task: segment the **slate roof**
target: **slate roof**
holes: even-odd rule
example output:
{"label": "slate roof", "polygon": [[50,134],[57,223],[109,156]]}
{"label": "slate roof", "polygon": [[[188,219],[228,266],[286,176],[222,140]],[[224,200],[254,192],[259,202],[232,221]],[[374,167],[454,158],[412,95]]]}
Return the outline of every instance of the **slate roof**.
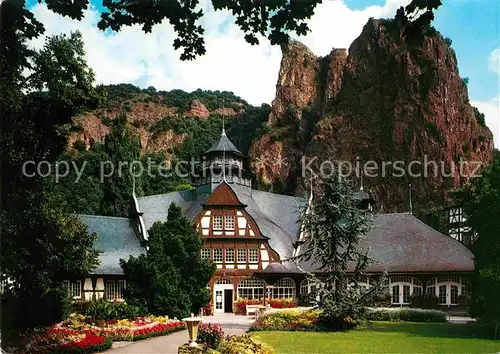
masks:
{"label": "slate roof", "polygon": [[219,140],[214,143],[205,153],[216,152],[231,152],[235,153],[239,155],[243,155],[243,154],[229,139],[226,134],[224,129],[223,129],[220,137]]}
{"label": "slate roof", "polygon": [[[301,213],[306,204],[306,200],[302,198],[277,194],[261,191],[253,190],[247,187],[236,184],[229,184],[241,202],[247,206],[246,210],[255,220],[263,235],[269,238],[269,245],[283,258],[291,257],[293,252],[293,244],[298,238],[300,226],[298,220]],[[137,198],[140,210],[143,214],[146,229],[150,228],[155,221],[166,221],[168,214],[168,206],[173,202],[180,206],[184,213],[193,220],[202,209],[202,204],[207,201],[208,194],[197,194],[195,189],[187,191],[177,192],[153,196]]]}
{"label": "slate roof", "polygon": [[139,237],[135,231],[133,221],[127,218],[87,215],[79,215],[80,219],[88,226],[89,233],[97,233],[98,238],[94,244],[94,248],[102,253],[99,255],[100,265],[90,273],[97,274],[124,274],[119,263],[119,259],[128,259],[130,255],[135,256],[145,253],[145,249],[141,244]]}
{"label": "slate roof", "polygon": [[[366,271],[370,272],[381,272],[386,271],[390,273],[417,272],[474,272],[474,257],[471,251],[458,241],[439,232],[421,221],[413,215],[408,213],[396,213],[392,214],[380,214],[374,215],[374,226],[372,230],[360,239],[360,248],[368,251],[368,256],[374,261]],[[312,262],[299,262],[299,266],[303,269],[309,271],[317,270],[317,265]],[[307,243],[303,247],[307,250]]]}
{"label": "slate roof", "polygon": [[289,262],[277,263],[271,263],[264,269],[260,271],[255,272],[263,275],[270,274],[279,274],[281,275],[302,273],[302,270],[297,266],[295,262],[287,261]]}

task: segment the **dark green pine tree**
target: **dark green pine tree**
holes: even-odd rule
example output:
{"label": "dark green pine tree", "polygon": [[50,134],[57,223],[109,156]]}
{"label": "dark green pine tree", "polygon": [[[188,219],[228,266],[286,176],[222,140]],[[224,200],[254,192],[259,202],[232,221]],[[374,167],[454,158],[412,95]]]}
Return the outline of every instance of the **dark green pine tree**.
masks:
{"label": "dark green pine tree", "polygon": [[380,286],[371,287],[369,291],[364,291],[358,284],[359,278],[364,275],[364,271],[369,263],[369,258],[358,246],[360,237],[370,231],[372,224],[371,213],[358,208],[354,199],[351,187],[342,175],[335,171],[332,176],[323,180],[323,193],[317,197],[312,205],[309,213],[304,213],[301,219],[304,232],[306,236],[306,251],[297,258],[310,262],[323,271],[323,278],[317,278],[311,274],[311,281],[319,285],[315,295],[319,295],[319,299],[316,303],[317,307],[322,310],[322,324],[333,329],[344,329],[347,317],[357,321],[362,315],[363,307],[367,305],[377,293]]}
{"label": "dark green pine tree", "polygon": [[105,138],[103,153],[103,160],[101,165],[103,180],[103,199],[101,203],[101,214],[112,216],[129,216],[133,183],[133,174],[136,174],[136,185],[141,183],[140,169],[133,169],[133,161],[139,161],[140,151],[140,143],[138,138],[131,133],[127,123],[126,116],[122,114],[114,120],[110,133]]}
{"label": "dark green pine tree", "polygon": [[131,256],[128,261],[120,260],[127,282],[127,289],[125,295],[127,303],[139,306],[144,310],[153,314],[181,318],[187,316],[191,313],[196,313],[209,302],[209,293],[207,286],[216,269],[215,265],[209,261],[201,258],[201,248],[203,242],[191,221],[182,215],[181,208],[172,203],[169,209],[167,222],[156,222],[148,232],[147,253],[136,258]]}

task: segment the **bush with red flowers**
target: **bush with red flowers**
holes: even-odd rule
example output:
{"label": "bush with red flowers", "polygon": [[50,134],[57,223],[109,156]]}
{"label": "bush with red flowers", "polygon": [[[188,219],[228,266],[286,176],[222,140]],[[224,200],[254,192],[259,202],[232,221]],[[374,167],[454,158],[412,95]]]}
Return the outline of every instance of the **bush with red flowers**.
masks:
{"label": "bush with red flowers", "polygon": [[213,305],[211,303],[207,304],[207,305],[203,307],[203,315],[205,316],[209,316],[213,315]]}
{"label": "bush with red flowers", "polygon": [[209,348],[216,349],[221,341],[222,341],[224,337],[224,333],[221,326],[219,324],[205,323],[201,323],[198,328],[198,342],[205,345]]}
{"label": "bush with red flowers", "polygon": [[251,299],[241,298],[243,299],[238,299],[235,304],[235,314],[240,315],[246,315],[246,305],[257,305],[262,304],[262,301],[258,299]]}

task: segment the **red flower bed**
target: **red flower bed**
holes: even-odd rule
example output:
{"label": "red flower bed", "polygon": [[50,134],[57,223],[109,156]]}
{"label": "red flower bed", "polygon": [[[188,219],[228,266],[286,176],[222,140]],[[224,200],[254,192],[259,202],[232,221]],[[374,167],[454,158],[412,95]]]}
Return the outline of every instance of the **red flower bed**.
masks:
{"label": "red flower bed", "polygon": [[30,333],[26,334],[23,352],[40,354],[53,353],[89,353],[106,350],[110,348],[112,343],[110,339],[95,333],[89,330],[79,330],[63,329],[54,327],[50,327],[45,329],[37,329]]}
{"label": "red flower bed", "polygon": [[269,299],[268,302],[272,308],[293,308],[297,307],[297,301],[294,299]]}
{"label": "red flower bed", "polygon": [[142,328],[138,328],[133,330],[133,336],[132,340],[137,340],[144,339],[156,336],[164,335],[170,333],[185,329],[184,323],[180,321],[176,322],[158,323],[153,326],[144,327]]}
{"label": "red flower bed", "polygon": [[[297,301],[294,299],[288,298],[286,299],[267,299],[266,304],[270,305],[271,308],[293,308],[297,307]],[[246,315],[246,305],[256,305],[263,304],[263,300],[259,299],[239,299],[235,304],[235,314],[240,315]]]}
{"label": "red flower bed", "polygon": [[185,329],[184,323],[180,321],[175,321],[163,323],[156,322],[152,323],[145,322],[144,319],[139,318],[134,322],[141,327],[111,327],[107,328],[73,329],[57,326],[36,330],[26,335],[26,341],[24,345],[24,352],[40,354],[53,353],[90,353],[104,350],[110,348],[112,341],[134,341],[167,334],[177,331]]}
{"label": "red flower bed", "polygon": [[69,342],[62,345],[55,352],[74,353],[88,353],[105,350],[111,347],[111,340],[91,333],[87,333],[84,338],[78,341]]}
{"label": "red flower bed", "polygon": [[240,299],[236,301],[235,308],[235,314],[240,315],[246,315],[246,305],[255,305],[262,304],[262,301],[257,299]]}

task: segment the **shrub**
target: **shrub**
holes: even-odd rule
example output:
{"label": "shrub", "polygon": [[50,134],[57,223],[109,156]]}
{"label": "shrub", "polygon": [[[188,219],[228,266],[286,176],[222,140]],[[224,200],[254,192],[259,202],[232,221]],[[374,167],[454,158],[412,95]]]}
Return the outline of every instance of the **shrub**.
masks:
{"label": "shrub", "polygon": [[220,354],[220,352],[216,350],[204,347],[204,346],[191,347],[187,344],[178,347],[178,354]]}
{"label": "shrub", "polygon": [[275,352],[272,348],[267,345],[256,340],[248,335],[244,335],[240,336],[233,336],[226,340],[221,343],[218,349],[221,354],[274,354]]}
{"label": "shrub", "polygon": [[109,320],[132,319],[145,315],[144,314],[139,307],[126,304],[125,302],[112,302],[102,299],[95,301],[76,302],[73,307],[75,312],[92,318],[96,320]]}
{"label": "shrub", "polygon": [[376,307],[387,307],[391,305],[391,294],[387,292],[383,292],[374,297],[373,302],[373,306]]}
{"label": "shrub", "polygon": [[470,295],[465,295],[463,294],[458,297],[458,307],[462,309],[466,309],[470,308],[471,304],[471,299]]}
{"label": "shrub", "polygon": [[204,344],[209,348],[216,349],[224,337],[224,333],[221,326],[219,324],[215,324],[207,323],[209,324],[201,323],[198,329],[198,342]]}
{"label": "shrub", "polygon": [[206,305],[203,308],[203,315],[205,316],[209,316],[213,315],[213,305],[210,303]]}
{"label": "shrub", "polygon": [[410,296],[410,306],[414,308],[429,309],[438,309],[439,307],[439,298],[433,294],[427,293],[419,295],[414,295]]}
{"label": "shrub", "polygon": [[315,330],[319,319],[320,311],[318,310],[308,310],[286,309],[284,310],[274,311],[266,313],[259,318],[251,327],[250,330],[256,331],[260,330],[262,331],[269,330],[292,331],[304,331]]}
{"label": "shrub", "polygon": [[368,308],[365,317],[367,320],[380,321],[392,321],[397,322],[397,321],[420,322],[446,322],[446,314],[442,311],[429,309],[407,308]]}

